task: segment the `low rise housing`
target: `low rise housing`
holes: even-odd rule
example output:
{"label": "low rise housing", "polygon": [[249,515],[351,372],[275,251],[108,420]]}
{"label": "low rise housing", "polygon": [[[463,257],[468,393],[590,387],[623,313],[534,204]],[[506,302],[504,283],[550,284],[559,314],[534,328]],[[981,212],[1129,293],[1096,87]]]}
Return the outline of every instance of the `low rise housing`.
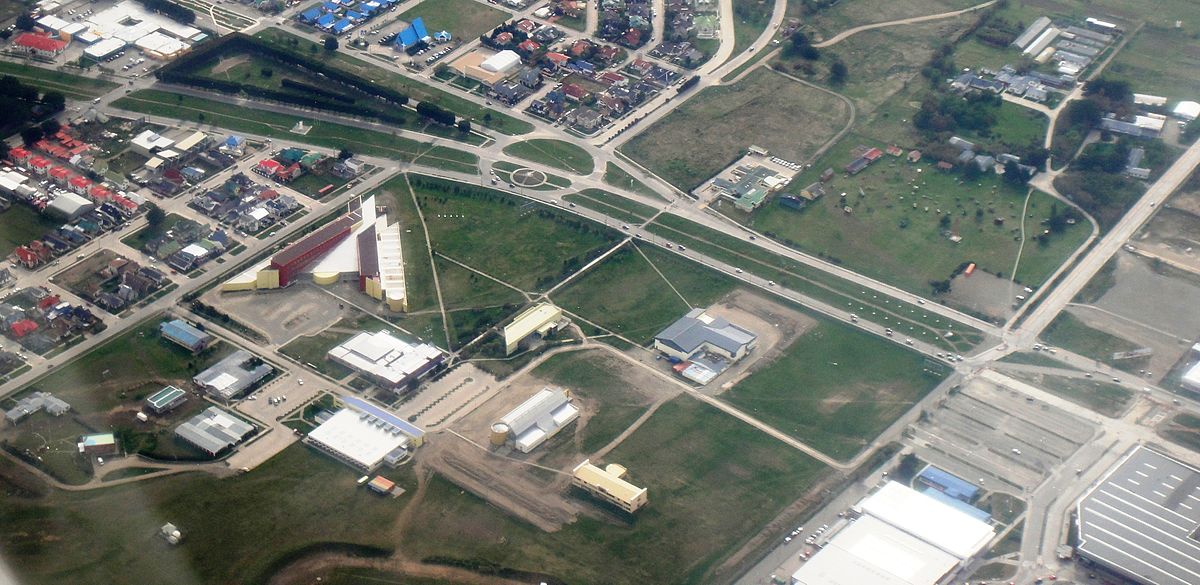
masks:
{"label": "low rise housing", "polygon": [[32,394],[19,400],[14,407],[5,412],[5,418],[10,424],[14,424],[33,414],[42,410],[53,416],[60,416],[71,410],[69,404],[47,392],[33,392]]}

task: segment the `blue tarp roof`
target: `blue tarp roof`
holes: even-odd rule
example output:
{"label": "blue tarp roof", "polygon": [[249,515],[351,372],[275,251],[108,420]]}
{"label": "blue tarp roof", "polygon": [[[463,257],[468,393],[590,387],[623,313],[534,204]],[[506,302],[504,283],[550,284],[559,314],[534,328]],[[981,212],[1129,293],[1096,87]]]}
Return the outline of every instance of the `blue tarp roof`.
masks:
{"label": "blue tarp roof", "polygon": [[353,20],[359,20],[364,17],[361,13],[350,10],[347,10],[344,15],[346,19]]}
{"label": "blue tarp roof", "polygon": [[315,20],[321,16],[322,12],[319,7],[314,7],[301,13],[301,18],[306,21],[310,22]]}
{"label": "blue tarp roof", "polygon": [[925,495],[942,502],[979,520],[986,522],[990,520],[991,515],[987,512],[935,489],[929,489],[923,492]]}
{"label": "blue tarp roof", "polygon": [[327,2],[322,5],[323,9],[328,12],[335,12],[341,7],[337,3],[333,2]]}
{"label": "blue tarp roof", "polygon": [[447,31],[440,31],[434,34],[435,39],[447,41],[451,39],[451,34]]}
{"label": "blue tarp roof", "polygon": [[919,474],[919,478],[936,487],[948,496],[962,500],[971,500],[979,491],[978,487],[937,467],[929,466]]}
{"label": "blue tarp roof", "polygon": [[343,32],[353,26],[353,22],[348,18],[344,18],[335,24],[332,28],[335,32],[339,33]]}
{"label": "blue tarp roof", "polygon": [[245,143],[245,138],[237,135],[231,135],[226,139],[225,144],[229,146],[239,146]]}
{"label": "blue tarp roof", "polygon": [[323,27],[328,27],[333,25],[337,20],[337,15],[329,13],[323,16],[316,21],[316,25]]}
{"label": "blue tarp roof", "polygon": [[419,39],[414,29],[410,26],[402,31],[397,40],[396,44],[403,48],[415,45],[418,43]]}
{"label": "blue tarp roof", "polygon": [[423,17],[417,17],[411,24],[410,28],[415,30],[417,38],[422,39],[428,38],[429,36],[426,30],[425,25],[423,21]]}

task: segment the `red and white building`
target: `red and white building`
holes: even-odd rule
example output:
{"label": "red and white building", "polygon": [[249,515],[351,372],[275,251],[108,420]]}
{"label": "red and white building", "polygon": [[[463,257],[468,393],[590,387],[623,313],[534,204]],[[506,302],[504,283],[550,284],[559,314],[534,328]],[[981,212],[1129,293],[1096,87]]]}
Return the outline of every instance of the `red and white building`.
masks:
{"label": "red and white building", "polygon": [[13,50],[47,58],[53,58],[65,51],[67,42],[57,38],[33,33],[27,32],[19,35],[13,40],[12,45]]}

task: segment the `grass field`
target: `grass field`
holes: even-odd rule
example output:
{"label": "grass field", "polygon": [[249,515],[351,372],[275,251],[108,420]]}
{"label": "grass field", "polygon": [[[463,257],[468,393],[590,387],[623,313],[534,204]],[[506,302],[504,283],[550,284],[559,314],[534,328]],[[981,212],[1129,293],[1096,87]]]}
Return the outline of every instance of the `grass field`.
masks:
{"label": "grass field", "polygon": [[469,41],[475,39],[511,18],[511,13],[487,6],[481,5],[473,0],[425,0],[405,10],[398,18],[408,22],[418,17],[422,17],[429,32],[445,30],[457,38]]}
{"label": "grass field", "polygon": [[827,471],[815,461],[709,406],[685,397],[667,403],[605,459],[628,467],[631,482],[649,487],[651,503],[630,521],[583,516],[550,537],[508,517],[476,497],[439,478],[428,484],[423,501],[399,545],[416,558],[437,555],[471,563],[483,563],[549,574],[568,583],[626,585],[645,583],[712,583],[733,577],[713,574],[715,565],[800,495]]}
{"label": "grass field", "polygon": [[156,226],[148,226],[132,234],[121,239],[121,242],[134,249],[141,251],[147,243],[162,236],[169,231],[181,224],[186,225],[191,224],[196,225],[194,221],[174,213],[168,213],[163,221]]}
{"label": "grass field", "polygon": [[[492,109],[486,108],[447,92],[382,68],[342,52],[337,52],[328,62],[342,70],[405,93],[417,101],[431,100],[463,117],[470,118],[475,123],[504,134],[517,135],[529,133],[534,129],[532,124]],[[299,52],[307,49],[311,42],[278,28],[270,28],[259,32],[255,36],[286,50]],[[299,43],[293,47],[291,40],[295,40]],[[472,11],[480,9],[473,6]]]}
{"label": "grass field", "polygon": [[1193,100],[1200,92],[1200,77],[1193,75],[1184,75],[1180,72],[1200,70],[1200,43],[1196,32],[1198,24],[1194,19],[1185,22],[1188,28],[1179,29],[1149,25],[1142,28],[1117,55],[1105,70],[1105,77],[1127,80],[1140,92],[1167,97],[1171,103],[1177,100]]}
{"label": "grass field", "polygon": [[870,0],[843,0],[830,7],[819,10],[812,14],[804,14],[802,3],[789,4],[787,14],[796,17],[803,16],[809,32],[815,32],[823,38],[828,38],[844,30],[863,25],[941,13],[965,8],[980,3],[973,0],[898,0],[881,4]]}
{"label": "grass field", "polygon": [[[594,169],[594,161],[591,155],[581,147],[568,142],[552,139],[532,139],[511,144],[503,149],[504,154],[564,170],[580,175],[590,175]],[[471,2],[475,0],[464,0]]]}
{"label": "grass field", "polygon": [[690,261],[650,246],[630,244],[554,294],[554,299],[561,307],[639,344],[649,343],[654,335],[692,308],[708,306],[735,288],[735,282],[726,276],[704,269]]}
{"label": "grass field", "polygon": [[569,390],[573,396],[587,402],[593,402],[598,406],[579,434],[577,450],[588,455],[606,445],[632,424],[647,408],[649,399],[630,387],[628,382],[618,372],[628,364],[599,350],[586,350],[555,355],[532,370],[531,375],[551,382]]}
{"label": "grass field", "polygon": [[[297,443],[247,474],[220,480],[203,473],[186,474],[89,492],[53,492],[45,497],[0,497],[0,544],[8,561],[18,568],[22,582],[32,584],[74,582],[136,583],[153,574],[154,583],[189,585],[200,583],[244,584],[265,582],[272,565],[289,554],[327,543],[348,543],[390,550],[397,538],[389,529],[403,501],[382,498],[354,485],[357,474],[339,462]],[[178,525],[184,534],[184,545],[169,547],[157,534],[165,521]],[[388,473],[389,477],[410,490],[413,485],[410,473]]]}
{"label": "grass field", "polygon": [[642,223],[657,213],[655,209],[642,204],[599,189],[586,189],[576,194],[563,196],[564,200],[595,210],[625,222],[634,223]]}
{"label": "grass field", "polygon": [[661,198],[663,197],[640,181],[632,175],[613,163],[609,162],[606,165],[603,181],[608,184],[636,193],[650,197]]}
{"label": "grass field", "polygon": [[[231,110],[227,104],[204,99],[155,90],[139,90],[114,102],[115,107],[148,114],[197,121],[227,129],[270,137],[299,141],[336,150],[345,147],[354,152],[384,157],[395,160],[458,172],[477,173],[478,157],[473,153],[442,146],[437,146],[379,132],[264,111]],[[301,119],[312,128],[304,137],[291,133],[290,129]]]}
{"label": "grass field", "polygon": [[1001,103],[994,126],[988,133],[962,132],[959,135],[977,144],[982,152],[1002,153],[1017,150],[1032,144],[1041,146],[1048,127],[1048,119],[1042,113],[1006,101]]}
{"label": "grass field", "polygon": [[1193,450],[1200,451],[1200,417],[1190,413],[1182,412],[1173,417],[1169,422],[1159,428],[1158,433],[1168,439]]}
{"label": "grass field", "polygon": [[1041,339],[1049,344],[1058,346],[1084,356],[1104,362],[1110,362],[1112,353],[1137,349],[1139,345],[1124,339],[1088,326],[1078,318],[1068,312],[1063,312],[1058,315],[1042,333]]}
{"label": "grass field", "polygon": [[453,340],[449,347],[456,350],[487,329],[517,311],[526,301],[523,294],[440,257],[436,257],[435,264]]}
{"label": "grass field", "polygon": [[[974,184],[961,182],[959,175],[937,171],[930,162],[911,164],[887,156],[855,176],[836,176],[826,188],[829,193],[799,213],[768,200],[750,219],[751,226],[795,247],[836,262],[854,270],[914,292],[929,294],[929,281],[945,279],[961,264],[972,261],[987,272],[1011,275],[1019,248],[1025,191],[1004,183],[998,175],[988,175]],[[1038,287],[1089,234],[1082,221],[1043,241],[1026,243],[1016,276],[1019,283]],[[792,181],[803,186],[815,181],[824,168],[840,169],[853,158],[850,152],[856,145],[886,146],[851,133],[812,167]],[[1029,215],[1024,218],[1027,234],[1042,231],[1042,222],[1059,205],[1050,197],[1035,191],[1029,203]],[[954,244],[945,233],[957,233],[963,240]],[[837,196],[845,192],[845,202]]]}
{"label": "grass field", "polygon": [[6,257],[11,254],[16,247],[27,244],[33,240],[41,237],[51,230],[64,224],[60,221],[55,221],[47,215],[39,213],[32,208],[22,203],[16,202],[6,211],[0,212],[0,257]]}
{"label": "grass field", "polygon": [[738,55],[753,43],[764,31],[771,18],[774,4],[758,0],[733,0],[734,24],[734,46],[731,58]]}
{"label": "grass field", "polygon": [[341,380],[355,372],[349,368],[325,358],[327,352],[335,346],[353,337],[354,333],[343,328],[340,322],[330,328],[312,335],[300,336],[295,338],[278,349],[279,353],[294,359],[302,364],[309,364],[317,371],[335,380]]}
{"label": "grass field", "polygon": [[524,290],[544,289],[567,273],[585,264],[593,255],[601,253],[616,237],[615,233],[601,226],[540,204],[529,202],[499,191],[433,178],[412,176],[413,186],[424,214],[434,250]]}
{"label": "grass field", "polygon": [[889,341],[839,324],[823,321],[794,341],[778,359],[761,367],[721,396],[725,401],[836,458],[846,460],[857,454],[887,426],[933,388],[942,378],[923,372],[924,358]]}
{"label": "grass field", "polygon": [[768,69],[758,69],[733,85],[707,88],[623,146],[622,152],[665,180],[686,191],[706,180],[739,157],[750,144],[768,148],[773,155],[795,162],[804,161],[844,126],[848,113],[844,103],[831,95],[795,82]]}
{"label": "grass field", "polygon": [[818,300],[837,306],[853,307],[859,313],[888,324],[910,337],[939,345],[947,349],[963,352],[982,341],[981,332],[932,313],[916,305],[888,298],[879,299],[875,293],[825,272],[779,256],[749,243],[672,215],[662,215],[648,227],[648,231],[714,258],[739,267],[747,271]]}
{"label": "grass field", "polygon": [[0,75],[10,75],[27,84],[32,85],[43,91],[57,91],[69,98],[82,100],[90,99],[108,92],[117,87],[116,83],[103,80],[80,76],[30,65],[26,65],[9,62],[0,62]]}

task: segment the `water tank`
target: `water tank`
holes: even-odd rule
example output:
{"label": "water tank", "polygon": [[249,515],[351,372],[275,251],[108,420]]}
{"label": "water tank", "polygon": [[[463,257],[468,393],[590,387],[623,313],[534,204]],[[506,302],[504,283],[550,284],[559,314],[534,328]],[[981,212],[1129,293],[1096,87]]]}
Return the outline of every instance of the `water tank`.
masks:
{"label": "water tank", "polygon": [[491,437],[490,441],[493,446],[502,446],[507,442],[510,431],[509,426],[502,422],[496,422],[491,427]]}

